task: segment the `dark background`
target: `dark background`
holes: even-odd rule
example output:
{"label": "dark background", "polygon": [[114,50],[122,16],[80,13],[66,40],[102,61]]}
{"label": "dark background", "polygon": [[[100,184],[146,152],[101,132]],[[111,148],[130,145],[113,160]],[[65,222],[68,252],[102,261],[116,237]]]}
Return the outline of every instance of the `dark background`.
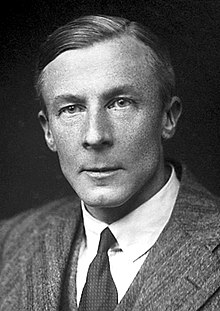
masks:
{"label": "dark background", "polygon": [[183,113],[176,136],[166,145],[165,149],[168,156],[174,157],[186,163],[191,170],[206,187],[215,194],[220,195],[220,123],[219,82],[220,78],[219,69],[219,37],[220,1],[205,0],[195,1],[180,0],[176,1],[157,0],[153,1],[69,1],[65,0],[59,1],[19,1],[17,5],[5,2],[1,4],[0,33],[0,99],[1,131],[0,150],[1,170],[0,193],[1,197],[0,218],[7,218],[23,210],[38,206],[52,199],[60,197],[72,191],[61,173],[56,155],[49,151],[44,143],[43,134],[37,120],[38,107],[35,101],[35,94],[33,86],[34,63],[39,45],[54,29],[72,19],[85,14],[104,14],[121,16],[144,23],[160,36],[167,40],[170,49],[177,78],[177,92],[183,102]]}

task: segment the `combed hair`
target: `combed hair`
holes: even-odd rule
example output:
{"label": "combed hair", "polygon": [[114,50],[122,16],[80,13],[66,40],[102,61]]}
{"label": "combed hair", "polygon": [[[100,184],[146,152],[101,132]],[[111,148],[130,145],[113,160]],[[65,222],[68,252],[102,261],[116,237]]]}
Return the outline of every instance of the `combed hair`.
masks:
{"label": "combed hair", "polygon": [[[175,77],[168,50],[164,43],[146,27],[136,22],[130,21],[124,18],[101,15],[94,16],[84,16],[74,20],[59,28],[52,33],[42,45],[40,48],[36,71],[35,81],[35,85],[38,97],[40,100],[42,109],[46,110],[46,108],[41,95],[41,90],[43,79],[44,68],[59,55],[67,50],[82,49],[93,45],[93,44],[116,38],[119,38],[126,35],[142,42],[148,48],[147,55],[149,63],[158,82],[161,101],[165,105],[169,102],[173,94],[175,86]],[[150,56],[149,53],[149,47],[150,49]]]}

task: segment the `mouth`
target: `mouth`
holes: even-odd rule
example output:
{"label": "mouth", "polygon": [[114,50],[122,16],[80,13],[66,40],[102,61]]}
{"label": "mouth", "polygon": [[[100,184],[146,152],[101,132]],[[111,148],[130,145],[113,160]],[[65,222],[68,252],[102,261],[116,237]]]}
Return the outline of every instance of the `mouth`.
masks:
{"label": "mouth", "polygon": [[106,178],[114,175],[119,172],[118,171],[122,168],[116,167],[93,167],[89,168],[86,168],[81,171],[84,172],[89,176],[93,178],[100,179]]}

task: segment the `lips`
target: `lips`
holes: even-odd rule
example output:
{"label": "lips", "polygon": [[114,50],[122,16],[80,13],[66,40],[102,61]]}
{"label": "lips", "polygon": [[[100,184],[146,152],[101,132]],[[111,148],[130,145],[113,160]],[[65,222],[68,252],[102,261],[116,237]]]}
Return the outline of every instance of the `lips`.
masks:
{"label": "lips", "polygon": [[86,167],[82,169],[82,173],[83,172],[88,176],[92,178],[99,179],[107,178],[112,176],[116,174],[121,168],[113,166],[106,166],[104,167]]}
{"label": "lips", "polygon": [[99,167],[96,167],[92,168],[88,168],[84,169],[84,171],[93,172],[97,172],[99,173],[113,171],[117,170],[120,168],[112,167],[105,167],[97,168]]}

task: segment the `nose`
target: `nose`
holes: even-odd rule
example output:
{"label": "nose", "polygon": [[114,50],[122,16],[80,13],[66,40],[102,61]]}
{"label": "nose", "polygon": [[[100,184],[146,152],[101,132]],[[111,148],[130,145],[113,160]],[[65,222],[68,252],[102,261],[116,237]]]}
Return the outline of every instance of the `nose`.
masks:
{"label": "nose", "polygon": [[85,128],[83,135],[83,147],[86,149],[95,149],[99,150],[108,147],[112,146],[113,143],[112,130],[110,122],[108,119],[106,111],[90,111],[92,112],[88,112]]}

